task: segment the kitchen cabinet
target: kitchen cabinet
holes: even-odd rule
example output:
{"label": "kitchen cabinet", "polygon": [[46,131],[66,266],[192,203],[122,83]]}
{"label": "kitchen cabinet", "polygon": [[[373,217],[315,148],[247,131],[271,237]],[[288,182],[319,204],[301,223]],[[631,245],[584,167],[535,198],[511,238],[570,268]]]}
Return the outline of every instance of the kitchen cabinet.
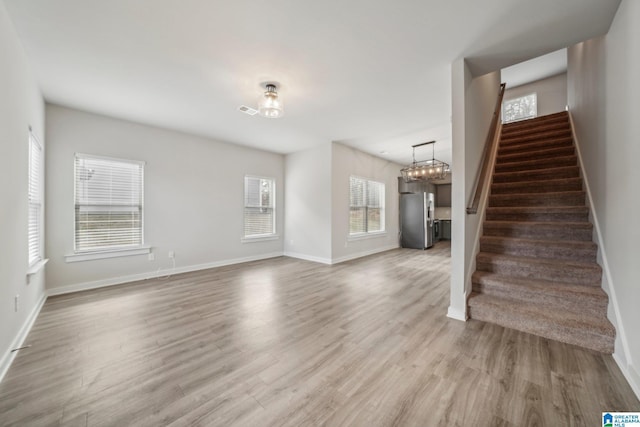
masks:
{"label": "kitchen cabinet", "polygon": [[437,186],[436,207],[451,207],[451,184],[442,184]]}
{"label": "kitchen cabinet", "polygon": [[440,220],[440,230],[441,240],[451,240],[451,220]]}
{"label": "kitchen cabinet", "polygon": [[398,177],[398,192],[402,194],[409,193],[437,193],[437,186],[431,182],[417,181],[407,183],[403,181],[402,177]]}

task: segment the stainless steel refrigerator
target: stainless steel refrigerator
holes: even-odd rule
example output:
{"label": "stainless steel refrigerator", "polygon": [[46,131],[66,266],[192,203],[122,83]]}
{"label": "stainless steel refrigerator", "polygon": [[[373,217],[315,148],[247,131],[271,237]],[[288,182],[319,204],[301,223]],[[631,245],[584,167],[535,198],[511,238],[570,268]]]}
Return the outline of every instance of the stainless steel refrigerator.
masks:
{"label": "stainless steel refrigerator", "polygon": [[400,226],[401,232],[400,241],[403,248],[427,249],[433,246],[434,206],[435,198],[433,193],[405,193],[400,195]]}

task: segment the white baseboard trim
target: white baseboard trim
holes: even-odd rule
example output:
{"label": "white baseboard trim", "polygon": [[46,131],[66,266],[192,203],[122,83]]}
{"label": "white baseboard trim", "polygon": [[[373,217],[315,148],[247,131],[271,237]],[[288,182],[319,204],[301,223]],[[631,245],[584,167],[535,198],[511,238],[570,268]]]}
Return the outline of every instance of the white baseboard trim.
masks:
{"label": "white baseboard trim", "polygon": [[635,394],[638,399],[640,399],[640,376],[633,366],[634,365],[624,363],[618,354],[614,353],[613,357],[623,374],[625,378],[631,387]]}
{"label": "white baseboard trim", "polygon": [[447,317],[457,320],[461,321],[466,322],[467,320],[466,312],[460,310],[451,306],[449,306],[447,313]]}
{"label": "white baseboard trim", "polygon": [[24,343],[47,298],[46,292],[41,295],[41,296],[36,305],[32,310],[22,327],[3,355],[0,361],[0,383],[2,381],[18,352],[11,352],[12,349],[21,347]]}
{"label": "white baseboard trim", "polygon": [[340,257],[336,258],[332,258],[330,264],[336,264],[347,261],[367,256],[382,252],[399,248],[399,244],[393,244],[395,245],[390,245],[378,248],[360,252],[355,253]]}
{"label": "white baseboard trim", "polygon": [[284,256],[282,252],[269,253],[246,257],[216,261],[208,263],[188,266],[130,275],[111,278],[59,287],[53,288],[47,290],[47,296],[53,296],[117,285],[131,282],[178,274],[208,269],[230,265]]}
{"label": "white baseboard trim", "polygon": [[331,259],[327,258],[318,257],[310,255],[300,253],[285,251],[284,256],[325,264],[331,265],[367,256],[386,251],[398,248],[400,246],[396,244],[374,249],[351,254],[341,257]]}
{"label": "white baseboard trim", "polygon": [[332,264],[331,259],[327,258],[318,257],[310,255],[294,252],[285,251],[284,256],[300,259],[308,261],[316,262],[324,264]]}

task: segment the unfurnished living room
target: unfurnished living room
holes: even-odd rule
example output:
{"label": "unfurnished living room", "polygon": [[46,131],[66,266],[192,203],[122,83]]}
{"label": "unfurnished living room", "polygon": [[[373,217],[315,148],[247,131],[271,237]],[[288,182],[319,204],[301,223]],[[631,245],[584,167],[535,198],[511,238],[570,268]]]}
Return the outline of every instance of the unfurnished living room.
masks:
{"label": "unfurnished living room", "polygon": [[0,426],[589,426],[640,425],[640,222],[640,181],[637,104],[640,94],[640,2],[634,0],[326,1],[0,0]]}

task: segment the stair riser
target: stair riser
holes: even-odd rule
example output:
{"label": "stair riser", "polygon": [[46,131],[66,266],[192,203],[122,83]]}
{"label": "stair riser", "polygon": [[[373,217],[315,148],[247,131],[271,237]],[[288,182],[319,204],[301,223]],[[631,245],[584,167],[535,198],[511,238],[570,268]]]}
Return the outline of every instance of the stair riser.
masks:
{"label": "stair riser", "polygon": [[486,219],[490,221],[520,221],[551,222],[561,221],[572,222],[588,222],[588,213],[581,214],[579,213],[572,214],[566,213],[561,213],[557,214],[553,213],[540,213],[536,212],[526,213],[513,213],[493,212],[488,208],[486,215]]}
{"label": "stair riser", "polygon": [[574,247],[558,244],[554,244],[554,242],[546,242],[546,244],[528,244],[520,242],[515,243],[509,240],[497,242],[493,240],[485,239],[481,238],[480,245],[480,251],[500,254],[562,260],[586,262],[596,262],[597,251],[597,247]]}
{"label": "stair riser", "polygon": [[585,195],[582,191],[575,193],[560,193],[560,195],[547,193],[533,194],[515,194],[491,195],[489,201],[489,207],[518,207],[557,206],[584,206],[585,202]]}
{"label": "stair riser", "polygon": [[591,269],[575,267],[569,265],[561,266],[554,266],[548,265],[544,266],[536,265],[532,265],[522,262],[516,265],[508,263],[496,262],[486,262],[482,260],[476,260],[476,267],[478,271],[484,271],[492,273],[517,277],[536,279],[591,286],[600,286],[602,275],[600,270],[595,271]]}
{"label": "stair riser", "polygon": [[518,317],[514,316],[505,316],[497,311],[478,306],[469,306],[469,314],[472,319],[493,323],[506,327],[533,334],[554,340],[609,354],[613,353],[615,337],[606,336],[585,330],[574,328],[570,328],[552,324],[548,324],[542,319],[523,316]]}
{"label": "stair riser", "polygon": [[550,121],[541,123],[537,125],[517,128],[513,128],[509,127],[502,132],[503,137],[513,138],[519,136],[524,136],[533,135],[537,133],[544,133],[552,131],[565,130],[570,129],[569,124],[566,120],[560,120],[556,121]]}
{"label": "stair riser", "polygon": [[574,154],[573,156],[559,157],[543,161],[533,160],[528,161],[504,163],[495,165],[495,173],[510,172],[515,172],[530,171],[544,169],[564,167],[573,166],[577,166],[577,158]]}
{"label": "stair riser", "polygon": [[502,183],[526,181],[544,180],[579,177],[579,168],[574,165],[574,166],[551,169],[528,170],[524,171],[513,171],[502,173],[497,173],[493,175],[493,183]]}
{"label": "stair riser", "polygon": [[493,195],[498,194],[511,194],[534,193],[556,192],[571,191],[582,191],[582,178],[571,178],[563,180],[552,180],[548,182],[544,181],[525,182],[519,183],[495,183],[492,185],[491,192]]}
{"label": "stair riser", "polygon": [[496,159],[496,164],[500,164],[525,161],[536,160],[543,162],[547,162],[551,159],[559,157],[571,156],[575,154],[575,150],[573,146],[566,147],[557,147],[549,149],[504,155],[498,155]]}
{"label": "stair riser", "polygon": [[504,133],[509,133],[534,128],[548,124],[562,123],[569,124],[568,116],[564,113],[560,113],[560,114],[541,117],[535,119],[531,119],[522,121],[503,124],[502,129]]}
{"label": "stair riser", "polygon": [[539,142],[533,142],[525,144],[511,145],[504,147],[499,147],[497,154],[498,156],[509,155],[528,152],[544,150],[548,149],[569,147],[573,146],[573,140],[570,138],[551,139]]}
{"label": "stair riser", "polygon": [[569,227],[559,228],[545,228],[540,226],[532,227],[527,227],[525,223],[518,226],[510,226],[492,227],[484,226],[484,236],[506,237],[541,240],[555,240],[592,241],[592,229],[577,229]]}
{"label": "stair riser", "polygon": [[472,288],[474,292],[485,294],[500,298],[506,298],[529,303],[533,305],[543,306],[551,310],[579,312],[594,317],[606,317],[607,311],[608,300],[603,298],[589,297],[576,297],[573,295],[564,295],[560,294],[552,295],[547,293],[539,292],[515,285],[510,287],[492,286],[494,285],[473,282]]}
{"label": "stair riser", "polygon": [[530,126],[529,128],[511,129],[506,129],[503,127],[500,133],[500,139],[513,139],[524,136],[546,134],[553,132],[565,131],[570,130],[567,121],[563,123],[550,124],[554,127],[550,128],[545,128],[545,126]]}
{"label": "stair riser", "polygon": [[565,130],[560,130],[548,132],[542,132],[531,134],[524,135],[520,136],[509,136],[501,135],[500,146],[516,145],[530,142],[545,141],[545,140],[562,138],[571,137],[571,132],[570,128]]}

